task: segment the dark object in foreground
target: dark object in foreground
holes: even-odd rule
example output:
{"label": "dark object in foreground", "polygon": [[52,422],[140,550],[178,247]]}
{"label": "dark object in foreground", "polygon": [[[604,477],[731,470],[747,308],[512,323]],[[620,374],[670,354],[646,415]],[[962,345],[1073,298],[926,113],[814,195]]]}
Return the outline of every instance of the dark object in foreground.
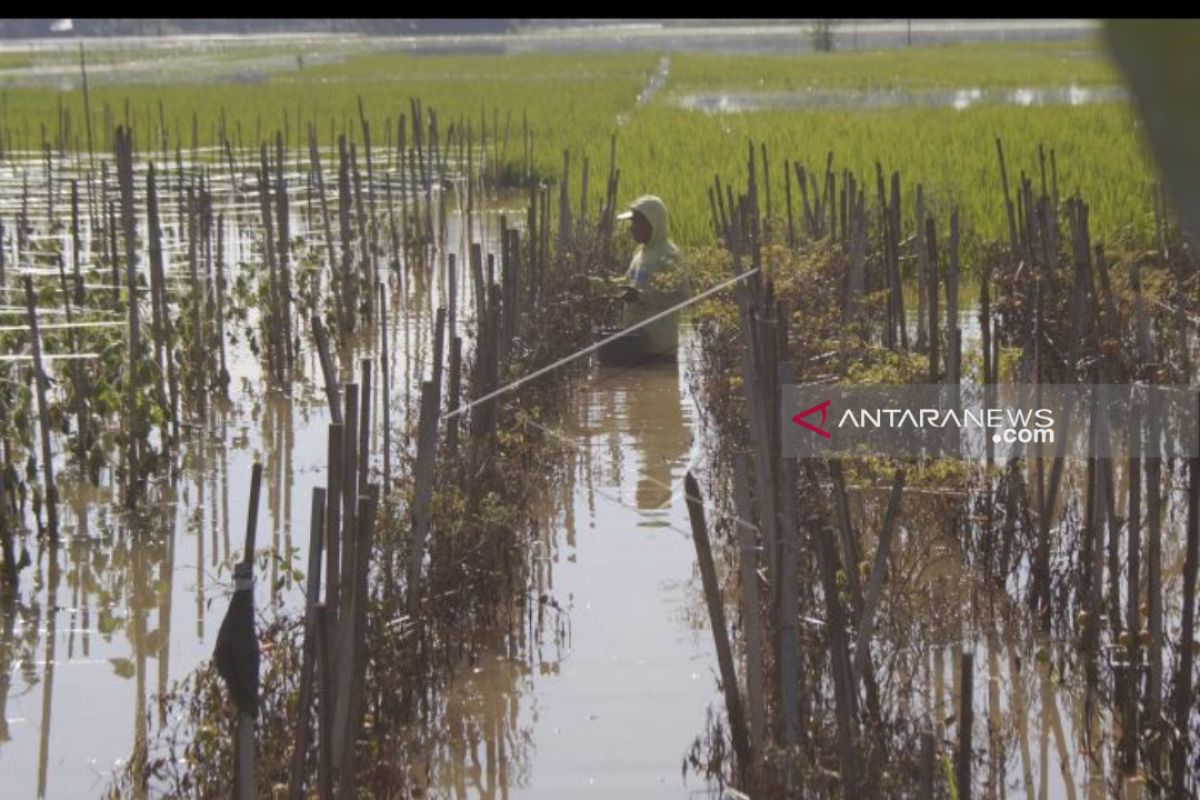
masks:
{"label": "dark object in foreground", "polygon": [[[651,363],[672,362],[676,360],[676,350],[657,352],[652,351],[649,344],[649,337],[644,330],[638,329],[623,333],[617,338],[602,345],[598,351],[600,364],[608,366],[638,366]],[[620,333],[621,329],[601,329],[599,333],[601,341]]]}
{"label": "dark object in foreground", "polygon": [[722,596],[714,562],[704,512],[704,502],[696,479],[690,470],[685,475],[685,494],[710,622],[715,644],[736,761],[737,773],[744,786],[749,783],[748,776],[752,761],[751,746],[739,692],[731,644],[725,618]]}
{"label": "dark object in foreground", "polygon": [[[258,708],[260,654],[254,619],[253,561],[262,473],[262,464],[256,462],[252,468],[249,509],[244,546],[243,560],[234,566],[235,589],[229,607],[219,630],[213,655],[216,667],[239,711],[249,722],[248,741],[249,757],[253,755],[253,721]],[[247,775],[253,776],[252,760]],[[240,793],[243,799],[248,795]]]}
{"label": "dark object in foreground", "polygon": [[235,566],[236,589],[231,599],[230,605],[219,631],[214,651],[216,667],[239,711],[253,716],[257,713],[259,680],[259,646],[254,624],[253,587],[250,564],[243,562]]}

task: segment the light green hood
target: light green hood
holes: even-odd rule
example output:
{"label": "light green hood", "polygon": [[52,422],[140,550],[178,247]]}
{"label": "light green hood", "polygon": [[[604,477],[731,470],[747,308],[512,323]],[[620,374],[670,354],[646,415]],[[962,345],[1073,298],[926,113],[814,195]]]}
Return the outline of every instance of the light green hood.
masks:
{"label": "light green hood", "polygon": [[653,195],[644,195],[636,200],[630,207],[630,212],[640,212],[647,220],[652,228],[650,241],[641,246],[635,254],[626,277],[638,286],[643,285],[658,272],[672,265],[678,257],[678,249],[669,237],[669,221],[667,208],[661,199]]}
{"label": "light green hood", "polygon": [[[625,279],[639,289],[637,298],[623,305],[621,323],[625,329],[678,303],[688,295],[688,282],[681,268],[679,250],[670,239],[667,207],[659,197],[644,194],[631,205],[630,212],[640,212],[652,226],[650,240],[636,250]],[[644,325],[648,352],[659,353],[675,352],[678,342],[677,313],[673,313]],[[674,283],[671,288],[651,283],[661,273],[673,276],[667,283]]]}
{"label": "light green hood", "polygon": [[640,213],[650,222],[652,229],[651,240],[644,246],[648,249],[657,249],[669,246],[674,247],[669,238],[669,224],[667,208],[661,199],[653,195],[644,195],[636,200],[629,209]]}

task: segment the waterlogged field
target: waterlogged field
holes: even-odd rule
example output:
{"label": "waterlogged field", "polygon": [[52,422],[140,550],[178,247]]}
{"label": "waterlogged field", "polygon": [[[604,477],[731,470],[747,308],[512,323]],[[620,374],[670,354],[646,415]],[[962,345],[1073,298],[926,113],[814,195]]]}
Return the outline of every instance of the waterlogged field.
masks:
{"label": "waterlogged field", "polygon": [[[363,652],[335,658],[342,789],[385,796],[726,797],[723,781],[781,797],[797,786],[854,797],[853,774],[882,796],[911,795],[929,773],[929,797],[956,796],[954,753],[977,753],[973,783],[991,796],[1095,797],[1120,780],[1130,796],[1167,775],[1166,710],[1181,619],[1185,474],[1180,464],[1067,465],[1044,499],[1042,470],[852,459],[792,477],[791,538],[770,544],[769,478],[751,463],[747,408],[771,381],[746,365],[790,360],[806,377],[868,382],[1011,379],[1024,364],[1068,381],[1101,361],[1115,375],[1188,383],[1197,357],[1194,266],[1152,197],[1152,170],[1114,69],[1096,42],[964,45],[790,56],[669,52],[414,54],[384,40],[281,36],[277,41],[88,46],[87,119],[76,50],[31,47],[0,52],[0,239],[7,367],[3,492],[20,486],[20,514],[0,516],[28,561],[0,608],[0,796],[226,796],[232,708],[209,663],[240,549],[252,461],[265,462],[256,595],[264,660],[257,771],[260,794],[303,776],[312,796],[327,767],[313,738],[293,772],[298,696],[310,634],[303,612],[312,533],[376,508],[354,534],[374,547],[354,565],[345,549],[331,604],[367,601]],[[691,309],[678,363],[649,369],[593,368],[583,361],[488,401],[488,389],[580,352],[616,304],[601,288],[628,263],[631,244],[610,214],[644,192],[663,196],[698,287],[729,280],[732,267],[713,230],[711,185],[750,195],[763,224],[754,257],[773,281],[741,284],[762,325],[747,335],[731,290]],[[32,390],[24,277],[36,284],[49,354],[51,425],[42,426]],[[739,744],[713,631],[729,635],[748,699],[754,758]],[[720,589],[694,568],[702,549],[683,477],[701,476]],[[127,252],[136,252],[143,296],[143,360],[130,367]],[[1010,238],[996,142],[1002,140],[1011,193],[1051,211]],[[62,543],[42,532],[41,454],[59,469]],[[1121,655],[1148,658],[1144,754],[1133,753],[1139,683]],[[832,189],[822,217],[803,220],[796,168]],[[347,406],[339,414],[313,318],[331,329]],[[1148,577],[1121,568],[1124,537],[1145,536]],[[1143,487],[1148,525],[1128,535],[1120,513]],[[355,738],[352,677],[357,663],[366,677],[364,724]],[[131,450],[125,403],[151,422],[138,423],[150,460]],[[320,513],[315,490],[335,492],[335,475],[360,487]],[[974,697],[976,743],[963,745],[957,713]],[[69,450],[92,423],[91,476]],[[134,133],[119,177],[114,128]],[[878,211],[876,172],[881,170],[894,220]],[[350,427],[361,387],[360,452]],[[1074,294],[1096,273],[1089,305]],[[866,197],[847,203],[850,174]],[[127,462],[146,477],[140,499]]]}
{"label": "waterlogged field", "polygon": [[[586,157],[594,175],[608,168],[613,134],[617,136],[623,200],[648,192],[662,196],[672,211],[675,238],[683,244],[708,244],[714,240],[707,197],[698,183],[718,173],[731,179],[746,176],[746,142],[766,144],[773,160],[770,183],[777,214],[785,203],[784,159],[821,174],[832,151],[835,168],[871,175],[878,160],[887,175],[897,169],[905,181],[921,180],[934,209],[958,208],[967,228],[989,237],[1002,235],[1003,203],[995,140],[1003,140],[1013,183],[1023,171],[1040,183],[1043,167],[1037,147],[1044,146],[1046,171],[1053,150],[1060,197],[1080,192],[1090,199],[1093,232],[1105,239],[1145,239],[1153,225],[1148,199],[1151,174],[1132,113],[1126,102],[1050,103],[1029,107],[980,102],[965,108],[915,108],[771,109],[713,114],[679,108],[679,100],[697,92],[796,92],[830,89],[868,97],[880,91],[1094,89],[1116,85],[1118,75],[1098,43],[1064,43],[949,45],[914,49],[779,56],[650,53],[469,55],[354,54],[353,44],[330,45],[329,54],[311,44],[278,47],[251,84],[236,79],[238,59],[259,64],[272,48],[218,50],[235,74],[203,84],[120,83],[119,73],[93,78],[90,103],[122,121],[127,110],[138,141],[159,143],[165,121],[170,148],[216,145],[222,117],[231,141],[255,142],[263,131],[286,127],[299,142],[312,119],[322,120],[315,133],[328,146],[338,132],[357,130],[361,102],[371,123],[376,147],[399,144],[393,133],[411,97],[420,97],[446,118],[470,123],[474,139],[492,142],[488,155],[507,163],[514,182],[526,171],[551,180],[561,172],[565,149],[576,166]],[[82,96],[76,74],[68,91],[21,87],[21,69],[0,70],[0,131],[5,149],[40,149],[44,138],[54,145],[65,114],[71,144],[82,138]],[[606,188],[594,179],[588,187],[589,204],[595,208]],[[105,149],[104,135],[97,133],[93,146]],[[193,130],[192,116],[207,122]]]}

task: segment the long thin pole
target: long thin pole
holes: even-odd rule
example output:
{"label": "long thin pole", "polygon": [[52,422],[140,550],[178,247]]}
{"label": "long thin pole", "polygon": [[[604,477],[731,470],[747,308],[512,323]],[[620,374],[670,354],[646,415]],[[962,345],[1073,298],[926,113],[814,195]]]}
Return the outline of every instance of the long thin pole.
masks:
{"label": "long thin pole", "polygon": [[[239,712],[237,732],[236,787],[238,800],[255,800],[255,718],[253,714],[244,710]],[[243,561],[235,567],[236,590],[248,589],[253,592],[253,565],[258,513],[263,469],[261,463],[255,462],[252,469],[248,517],[244,545]],[[244,588],[243,581],[249,584]]]}
{"label": "long thin pole", "polygon": [[48,526],[51,538],[57,538],[58,527],[57,504],[57,489],[54,481],[49,420],[49,410],[46,397],[47,387],[47,379],[43,369],[42,360],[41,340],[36,309],[36,298],[33,288],[31,276],[26,275],[24,279],[31,346],[34,363],[39,419],[39,428],[42,447],[43,468],[46,496]]}
{"label": "long thin pole", "polygon": [[751,754],[746,722],[742,707],[724,612],[723,599],[713,560],[703,508],[703,501],[697,481],[689,470],[685,477],[686,500],[715,644],[738,769],[744,782],[749,769]]}

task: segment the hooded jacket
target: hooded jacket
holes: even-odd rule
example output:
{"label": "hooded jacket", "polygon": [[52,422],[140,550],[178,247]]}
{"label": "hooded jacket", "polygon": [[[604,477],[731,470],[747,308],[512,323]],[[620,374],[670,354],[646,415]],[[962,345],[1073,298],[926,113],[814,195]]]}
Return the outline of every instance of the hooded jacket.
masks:
{"label": "hooded jacket", "polygon": [[[646,195],[639,198],[632,204],[630,211],[642,213],[651,226],[651,238],[635,252],[625,276],[627,282],[639,291],[638,299],[625,303],[622,315],[622,327],[628,327],[681,302],[688,295],[688,286],[680,262],[679,250],[669,237],[668,213],[665,204],[656,196]],[[641,328],[648,335],[650,351],[657,353],[674,352],[678,343],[677,312]]]}

